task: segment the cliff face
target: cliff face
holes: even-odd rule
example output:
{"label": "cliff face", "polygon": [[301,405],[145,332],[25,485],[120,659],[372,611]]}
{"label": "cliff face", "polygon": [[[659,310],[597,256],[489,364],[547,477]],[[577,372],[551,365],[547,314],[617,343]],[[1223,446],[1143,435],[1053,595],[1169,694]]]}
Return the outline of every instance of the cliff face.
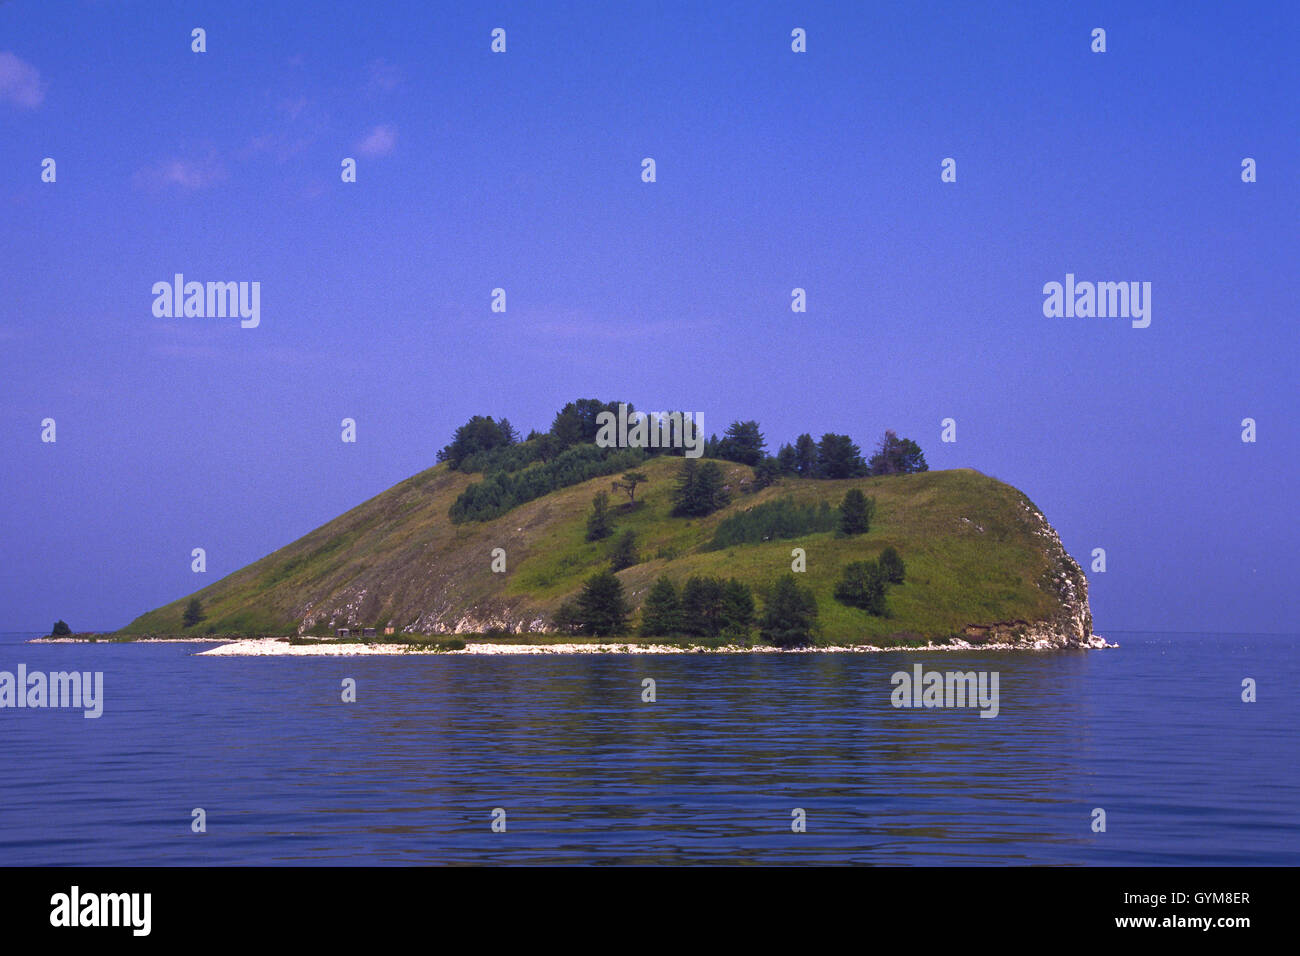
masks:
{"label": "cliff face", "polygon": [[1104,645],[1104,641],[1093,634],[1086,576],[1078,563],[1064,548],[1057,533],[1041,512],[1025,499],[1022,506],[1031,534],[1039,541],[1042,552],[1048,563],[1041,578],[1040,587],[1056,597],[1056,606],[1050,615],[1038,620],[1016,620],[968,625],[962,630],[965,640],[972,645],[993,644],[1024,644],[1039,647],[1095,647]]}
{"label": "cliff face", "polygon": [[[953,640],[1052,647],[1086,646],[1093,637],[1085,577],[1045,518],[1018,490],[975,471],[961,470],[838,481],[786,480],[755,494],[740,494],[741,482],[753,476],[749,467],[721,462],[734,496],[730,506],[704,519],[672,518],[670,496],[681,460],[653,458],[641,468],[649,478],[637,491],[637,503],[612,508],[615,531],[634,530],[641,561],[618,574],[630,606],[637,608],[656,579],[665,573],[679,585],[692,574],[736,578],[752,586],[761,609],[763,590],[791,568],[794,549],[803,550],[807,569],[798,578],[817,595],[823,640],[834,643],[884,643]],[[386,627],[424,633],[547,632],[558,604],[578,592],[587,576],[607,565],[609,542],[586,542],[584,530],[593,495],[610,489],[610,478],[597,478],[519,506],[494,521],[453,524],[447,516],[451,503],[476,477],[439,466],[408,479],[300,539],[197,592],[207,619],[196,628],[184,629],[181,618],[189,596],[141,616],[123,634],[253,634],[324,633],[335,627]],[[718,524],[730,514],[788,496],[800,504],[838,503],[851,487],[877,499],[876,517],[868,534],[842,538],[831,532],[705,551]],[[835,601],[834,588],[846,563],[877,557],[887,545],[895,548],[907,564],[906,581],[888,591],[889,617],[875,617]]]}
{"label": "cliff face", "polygon": [[1041,648],[1098,647],[1105,645],[1104,639],[1094,636],[1086,576],[1077,561],[1065,550],[1058,534],[1040,511],[1024,498],[1021,505],[1028,531],[1037,541],[1047,563],[1039,583],[1041,589],[1055,597],[1055,606],[1048,615],[1036,620],[1019,619],[967,625],[963,630],[963,639],[971,645],[1004,644],[1023,645]]}
{"label": "cliff face", "polygon": [[1074,646],[1091,644],[1094,636],[1092,616],[1088,600],[1088,585],[1084,572],[1076,560],[1064,549],[1058,534],[1041,513],[1034,511],[1041,528],[1037,533],[1043,540],[1045,552],[1054,563],[1043,586],[1053,589],[1060,601],[1059,610],[1045,623],[1061,643]]}

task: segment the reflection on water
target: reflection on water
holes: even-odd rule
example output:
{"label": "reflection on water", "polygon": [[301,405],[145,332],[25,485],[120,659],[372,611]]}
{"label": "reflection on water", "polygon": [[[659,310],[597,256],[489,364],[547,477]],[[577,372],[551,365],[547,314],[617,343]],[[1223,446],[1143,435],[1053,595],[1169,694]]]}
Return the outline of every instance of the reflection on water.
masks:
{"label": "reflection on water", "polygon": [[[85,721],[78,712],[0,710],[6,769],[0,777],[0,861],[7,864],[346,863],[841,863],[1300,864],[1300,762],[1295,733],[1300,656],[1295,638],[1125,634],[1117,651],[1040,654],[733,655],[253,659],[193,657],[195,645],[28,645],[0,637],[0,668],[104,670],[105,716]],[[917,662],[929,669],[999,671],[1000,715],[982,720],[975,709],[893,709],[890,675]],[[1240,703],[1240,681],[1249,675],[1261,682],[1259,703]],[[190,833],[191,809],[206,809],[208,833]],[[344,677],[357,679],[357,703],[339,700]],[[1092,808],[1107,810],[1107,833],[1090,831]],[[790,832],[793,808],[807,811],[807,833]],[[494,807],[506,810],[507,832],[489,829]],[[656,680],[657,702],[640,701],[645,677]]]}

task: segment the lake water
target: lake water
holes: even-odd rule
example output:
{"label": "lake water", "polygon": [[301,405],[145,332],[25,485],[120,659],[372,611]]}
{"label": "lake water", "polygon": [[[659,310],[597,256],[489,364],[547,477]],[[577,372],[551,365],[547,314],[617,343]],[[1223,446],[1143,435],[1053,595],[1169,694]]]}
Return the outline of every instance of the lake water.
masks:
{"label": "lake water", "polygon": [[[1121,648],[1093,652],[480,657],[218,658],[193,656],[200,645],[29,645],[20,634],[0,635],[0,671],[103,671],[103,716],[89,721],[77,710],[1,709],[0,864],[744,863],[967,864],[1300,864],[1300,637],[1106,633]],[[928,669],[998,672],[1001,712],[992,720],[971,709],[894,709],[889,676],[918,662]],[[1247,676],[1258,681],[1258,702],[1242,703],[1240,685]],[[206,810],[207,833],[191,833],[192,809]],[[341,681],[355,678],[358,702],[341,702]],[[806,811],[806,833],[791,832],[793,809]],[[1106,833],[1092,832],[1092,810],[1106,810]],[[493,808],[505,809],[506,832],[491,831]],[[656,702],[640,700],[645,677],[656,680]]]}

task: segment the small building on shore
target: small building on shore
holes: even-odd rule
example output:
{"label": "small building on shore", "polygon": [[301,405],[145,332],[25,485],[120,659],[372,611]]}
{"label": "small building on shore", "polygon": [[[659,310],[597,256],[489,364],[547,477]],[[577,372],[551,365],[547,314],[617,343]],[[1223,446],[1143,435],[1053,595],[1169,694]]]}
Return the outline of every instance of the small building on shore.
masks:
{"label": "small building on shore", "polygon": [[374,637],[376,634],[376,629],[372,627],[368,628],[360,628],[340,627],[336,629],[336,638],[341,639],[349,638],[353,635],[363,637]]}

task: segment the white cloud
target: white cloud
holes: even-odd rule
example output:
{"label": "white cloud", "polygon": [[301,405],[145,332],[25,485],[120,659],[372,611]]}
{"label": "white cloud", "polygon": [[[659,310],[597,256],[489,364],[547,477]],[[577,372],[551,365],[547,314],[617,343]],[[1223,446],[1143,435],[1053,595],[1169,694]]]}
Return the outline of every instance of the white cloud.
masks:
{"label": "white cloud", "polygon": [[213,157],[202,160],[174,159],[165,160],[154,166],[140,170],[136,175],[137,184],[157,188],[178,187],[185,190],[198,190],[225,180],[226,172],[220,162]]}
{"label": "white cloud", "polygon": [[377,126],[357,144],[356,150],[363,155],[375,157],[388,155],[394,149],[397,135],[395,127],[386,124]]}
{"label": "white cloud", "polygon": [[45,87],[36,68],[22,60],[11,52],[3,51],[0,55],[0,99],[8,101],[22,108],[34,109],[44,101]]}

